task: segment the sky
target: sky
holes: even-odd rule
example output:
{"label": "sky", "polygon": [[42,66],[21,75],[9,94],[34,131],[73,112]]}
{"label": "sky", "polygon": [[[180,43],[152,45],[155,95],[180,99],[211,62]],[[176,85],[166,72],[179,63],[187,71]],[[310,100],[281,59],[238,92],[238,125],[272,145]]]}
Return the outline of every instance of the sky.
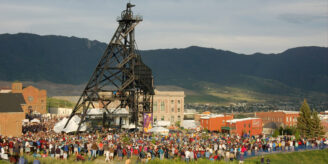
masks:
{"label": "sky", "polygon": [[[278,53],[290,48],[301,46],[328,46],[328,0],[322,0],[209,0],[129,0],[137,6],[133,8],[135,14],[142,15],[144,20],[136,28],[136,39],[138,48],[142,50],[172,48],[184,48],[190,46],[199,46],[227,50],[239,53],[250,54],[257,52],[268,53]],[[127,0],[0,0],[0,33],[16,33],[23,32],[44,35],[57,35],[81,37],[108,43],[118,26],[116,19],[126,7]]]}

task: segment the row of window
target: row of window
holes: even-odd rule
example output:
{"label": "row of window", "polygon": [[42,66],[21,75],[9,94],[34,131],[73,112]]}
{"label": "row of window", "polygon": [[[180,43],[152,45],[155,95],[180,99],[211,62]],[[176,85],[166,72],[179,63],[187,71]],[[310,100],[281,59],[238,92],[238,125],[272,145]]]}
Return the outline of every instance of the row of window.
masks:
{"label": "row of window", "polygon": [[[35,99],[34,98],[33,96],[28,96],[28,101],[31,102]],[[42,103],[44,103],[44,100],[42,99],[39,101]]]}
{"label": "row of window", "polygon": [[[175,118],[176,117],[172,116],[171,117],[170,121],[173,122],[175,122]],[[178,116],[178,117],[176,121],[181,121],[181,116]],[[162,116],[160,120],[163,121],[165,120],[165,116]],[[156,123],[157,119],[157,116],[154,116],[154,120]]]}
{"label": "row of window", "polygon": [[[162,101],[160,105],[160,109],[161,111],[165,111],[165,103]],[[153,111],[157,111],[157,102],[154,102],[153,105]],[[177,109],[177,112],[181,112],[181,110],[179,106]],[[172,112],[174,112],[174,108],[172,106],[171,111]],[[177,101],[180,102],[180,100]]]}
{"label": "row of window", "polygon": [[265,120],[274,121],[278,121],[282,122],[282,118],[278,118],[266,117]]}
{"label": "row of window", "polygon": [[297,117],[292,118],[294,117],[286,117],[286,122],[290,122],[288,121],[293,122],[291,121],[296,122],[297,122]]}

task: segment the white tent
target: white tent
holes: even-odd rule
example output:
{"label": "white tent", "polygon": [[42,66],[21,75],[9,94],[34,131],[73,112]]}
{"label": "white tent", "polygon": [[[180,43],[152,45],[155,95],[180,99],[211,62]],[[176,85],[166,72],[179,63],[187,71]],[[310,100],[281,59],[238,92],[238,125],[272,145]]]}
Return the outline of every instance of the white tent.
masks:
{"label": "white tent", "polygon": [[128,125],[123,125],[122,128],[127,129],[131,129],[135,128],[135,124],[130,124]]}
{"label": "white tent", "polygon": [[[60,121],[56,123],[53,130],[57,133],[64,132],[66,133],[75,132],[78,128],[79,123],[81,119],[80,118],[80,117],[75,115],[75,117],[74,115],[65,129],[64,127],[65,125],[68,120],[67,118],[64,118]],[[86,125],[84,124],[82,124],[80,130],[81,131],[86,131]]]}
{"label": "white tent", "polygon": [[29,123],[29,120],[27,119],[22,120],[23,123]]}
{"label": "white tent", "polygon": [[[102,115],[104,112],[108,113],[106,112],[108,111],[103,108],[95,108],[91,109],[88,109],[87,112],[88,115]],[[109,112],[113,114],[129,114],[129,111],[125,108],[111,108],[107,110],[109,111]]]}
{"label": "white tent", "polygon": [[39,120],[35,118],[32,120],[31,119],[31,123],[40,123],[40,120]]}
{"label": "white tent", "polygon": [[170,130],[162,127],[154,127],[147,132],[150,132],[164,135],[168,135],[169,131]]}
{"label": "white tent", "polygon": [[102,115],[103,113],[103,109],[97,108],[93,108],[95,109],[88,109],[87,111],[87,115]]}
{"label": "white tent", "polygon": [[171,125],[171,122],[169,121],[157,121],[156,126],[167,127]]}
{"label": "white tent", "polygon": [[185,129],[196,129],[197,127],[195,120],[183,120],[181,124],[181,128],[182,127]]}

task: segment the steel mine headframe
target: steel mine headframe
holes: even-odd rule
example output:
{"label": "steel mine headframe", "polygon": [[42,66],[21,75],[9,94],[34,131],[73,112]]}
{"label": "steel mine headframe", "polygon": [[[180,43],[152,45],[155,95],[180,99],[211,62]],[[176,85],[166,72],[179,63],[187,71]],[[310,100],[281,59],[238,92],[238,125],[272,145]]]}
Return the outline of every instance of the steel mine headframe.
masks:
{"label": "steel mine headframe", "polygon": [[[99,103],[106,110],[106,114],[108,118],[112,117],[115,110],[109,110],[108,105],[116,101],[120,102],[116,109],[121,108],[127,108],[131,116],[131,122],[135,124],[139,128],[142,124],[142,118],[144,113],[152,113],[154,89],[153,82],[152,70],[142,62],[141,57],[136,50],[134,29],[143,18],[140,16],[133,15],[131,8],[135,6],[130,3],[128,3],[125,10],[121,13],[121,16],[117,18],[119,25],[96,68],[86,86],[83,92],[64,127],[66,127],[73,116],[80,112],[81,118],[77,131],[80,131],[81,124],[85,122],[88,109],[95,108],[95,103]],[[103,96],[102,93],[108,93],[107,96]]]}

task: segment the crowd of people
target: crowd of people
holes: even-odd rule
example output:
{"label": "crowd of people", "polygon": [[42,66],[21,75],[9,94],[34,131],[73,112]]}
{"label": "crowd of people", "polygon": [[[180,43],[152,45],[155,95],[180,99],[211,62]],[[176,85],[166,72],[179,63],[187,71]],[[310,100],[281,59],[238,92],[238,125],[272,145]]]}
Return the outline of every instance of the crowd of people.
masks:
{"label": "crowd of people", "polygon": [[269,137],[263,135],[247,137],[232,136],[227,134],[215,133],[208,133],[196,132],[192,133],[180,132],[170,133],[166,136],[157,134],[138,132],[124,132],[116,133],[111,131],[105,130],[95,133],[84,133],[76,135],[71,135],[63,133],[54,133],[50,128],[46,128],[36,133],[28,132],[19,137],[12,137],[0,136],[0,157],[9,159],[12,161],[19,160],[19,156],[30,155],[37,158],[50,157],[56,159],[66,160],[70,157],[78,161],[93,160],[100,156],[104,156],[104,161],[109,162],[116,160],[124,160],[129,163],[131,157],[135,156],[137,160],[144,163],[153,159],[179,159],[187,162],[197,160],[201,158],[212,160],[222,160],[229,161],[238,160],[242,163],[246,157],[257,155],[264,152],[269,153],[280,151],[295,151],[306,148],[316,148],[318,149],[327,148],[328,142],[328,138],[319,138],[307,139],[305,138],[297,139],[293,136]]}

